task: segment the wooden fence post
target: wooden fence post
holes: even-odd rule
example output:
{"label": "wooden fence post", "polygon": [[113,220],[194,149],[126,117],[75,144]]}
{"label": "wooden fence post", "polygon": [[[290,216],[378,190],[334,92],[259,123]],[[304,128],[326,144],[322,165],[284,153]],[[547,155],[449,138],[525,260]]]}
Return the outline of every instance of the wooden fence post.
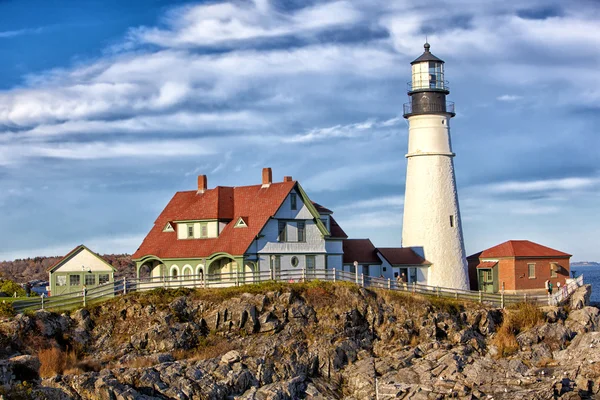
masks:
{"label": "wooden fence post", "polygon": [[365,287],[365,282],[364,273],[362,273],[361,276],[361,286],[364,287]]}
{"label": "wooden fence post", "polygon": [[42,292],[41,297],[41,309],[44,310],[44,300],[45,296]]}
{"label": "wooden fence post", "polygon": [[239,270],[236,270],[236,286],[239,286]]}
{"label": "wooden fence post", "polygon": [[126,295],[127,293],[127,279],[125,276],[123,279],[123,295]]}
{"label": "wooden fence post", "polygon": [[387,280],[387,287],[389,291],[391,288],[391,280],[389,277]]}
{"label": "wooden fence post", "polygon": [[302,282],[306,282],[306,268],[302,268]]}
{"label": "wooden fence post", "polygon": [[333,281],[335,284],[336,280],[336,270],[337,269],[333,268]]}
{"label": "wooden fence post", "polygon": [[412,294],[414,295],[416,292],[416,282],[413,281],[412,284]]}
{"label": "wooden fence post", "polygon": [[505,295],[503,291],[501,294],[501,308],[504,308],[505,306]]}
{"label": "wooden fence post", "polygon": [[83,303],[83,307],[86,307],[87,288],[84,287],[83,291],[82,292]]}
{"label": "wooden fence post", "polygon": [[481,289],[480,291],[479,289],[479,303],[482,303],[483,298],[482,293]]}

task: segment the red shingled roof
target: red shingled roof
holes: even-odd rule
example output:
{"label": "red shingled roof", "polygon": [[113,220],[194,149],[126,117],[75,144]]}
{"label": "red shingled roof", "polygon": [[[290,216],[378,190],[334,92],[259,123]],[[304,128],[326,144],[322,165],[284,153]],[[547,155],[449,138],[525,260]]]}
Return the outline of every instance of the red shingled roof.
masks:
{"label": "red shingled roof", "polygon": [[468,258],[477,257],[481,258],[504,257],[571,257],[571,255],[545,246],[526,240],[510,240],[471,256]]}
{"label": "red shingled roof", "polygon": [[411,248],[407,247],[408,248],[379,248],[377,249],[390,264],[395,265],[430,265],[431,263],[426,260],[416,253]]}
{"label": "red shingled roof", "polygon": [[476,268],[481,269],[490,269],[494,267],[497,263],[498,262],[480,262],[476,267]]}
{"label": "red shingled roof", "polygon": [[345,239],[343,242],[343,263],[348,264],[352,264],[355,260],[360,264],[381,264],[381,260],[377,256],[375,247],[369,239]]}
{"label": "red shingled roof", "polygon": [[[237,187],[219,187],[208,190],[202,194],[193,191],[177,192],[157,219],[153,227],[137,251],[133,254],[132,259],[138,259],[147,255],[153,255],[162,258],[176,258],[207,257],[216,252],[226,252],[233,255],[243,255],[266,223],[277,211],[291,190],[296,185],[296,181],[274,183],[264,188],[260,185]],[[231,220],[217,238],[190,240],[177,240],[177,232],[162,232],[165,225],[168,221],[195,220],[203,219],[219,219]],[[248,228],[242,229],[234,229],[235,223],[242,215],[248,224]]]}

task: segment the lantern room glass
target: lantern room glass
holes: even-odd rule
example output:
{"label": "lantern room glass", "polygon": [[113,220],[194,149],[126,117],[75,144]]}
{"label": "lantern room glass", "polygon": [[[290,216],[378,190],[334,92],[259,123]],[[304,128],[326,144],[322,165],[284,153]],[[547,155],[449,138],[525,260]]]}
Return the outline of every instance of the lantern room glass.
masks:
{"label": "lantern room glass", "polygon": [[448,90],[447,84],[444,80],[444,68],[442,62],[430,61],[426,61],[413,65],[412,80],[409,90],[427,90],[431,89]]}
{"label": "lantern room glass", "polygon": [[436,89],[444,89],[444,83],[442,65],[441,63],[429,61],[429,88]]}

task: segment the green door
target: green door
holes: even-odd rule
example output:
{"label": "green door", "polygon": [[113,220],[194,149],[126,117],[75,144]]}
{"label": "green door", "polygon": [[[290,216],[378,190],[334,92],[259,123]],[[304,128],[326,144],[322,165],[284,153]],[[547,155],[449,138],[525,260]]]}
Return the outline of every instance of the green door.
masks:
{"label": "green door", "polygon": [[494,288],[493,275],[492,269],[479,269],[479,290],[486,292],[492,293],[494,292]]}

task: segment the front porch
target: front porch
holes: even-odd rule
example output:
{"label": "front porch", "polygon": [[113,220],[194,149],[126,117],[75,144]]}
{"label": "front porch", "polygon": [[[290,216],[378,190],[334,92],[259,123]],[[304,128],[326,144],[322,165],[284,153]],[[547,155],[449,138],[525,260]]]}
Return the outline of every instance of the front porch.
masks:
{"label": "front porch", "polygon": [[255,282],[257,270],[255,261],[247,260],[242,256],[236,256],[226,253],[215,253],[209,257],[194,259],[164,259],[151,255],[136,261],[136,273],[140,289],[148,289],[156,287],[156,282],[161,282],[165,288],[186,287],[224,287]]}

